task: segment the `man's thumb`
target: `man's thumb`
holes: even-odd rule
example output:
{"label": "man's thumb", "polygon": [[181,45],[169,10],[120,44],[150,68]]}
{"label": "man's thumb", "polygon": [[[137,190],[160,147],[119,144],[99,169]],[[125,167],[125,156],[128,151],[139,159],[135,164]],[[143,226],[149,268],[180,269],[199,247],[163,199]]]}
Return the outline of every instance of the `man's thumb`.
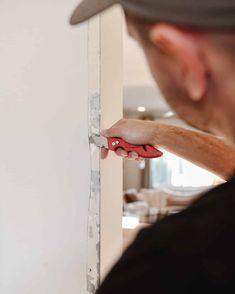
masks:
{"label": "man's thumb", "polygon": [[106,129],[101,131],[100,134],[105,137],[110,138],[108,137],[113,137],[114,135],[112,131],[112,128],[108,129]]}
{"label": "man's thumb", "polygon": [[110,138],[108,137],[121,137],[121,129],[114,127],[112,127],[108,129],[105,129],[100,132],[102,136]]}
{"label": "man's thumb", "polygon": [[111,129],[103,129],[105,130],[101,130],[100,134],[105,137],[111,137],[112,136],[110,130]]}

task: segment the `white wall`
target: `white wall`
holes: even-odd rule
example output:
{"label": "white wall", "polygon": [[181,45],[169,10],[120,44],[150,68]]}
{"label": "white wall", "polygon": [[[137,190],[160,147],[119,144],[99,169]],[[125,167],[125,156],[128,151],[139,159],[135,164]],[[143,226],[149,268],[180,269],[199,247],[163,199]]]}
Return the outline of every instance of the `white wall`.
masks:
{"label": "white wall", "polygon": [[0,294],[85,294],[87,209],[89,190],[89,154],[87,132],[87,26],[72,28],[67,25],[68,16],[78,0],[24,0],[20,1],[10,0],[0,2]]}

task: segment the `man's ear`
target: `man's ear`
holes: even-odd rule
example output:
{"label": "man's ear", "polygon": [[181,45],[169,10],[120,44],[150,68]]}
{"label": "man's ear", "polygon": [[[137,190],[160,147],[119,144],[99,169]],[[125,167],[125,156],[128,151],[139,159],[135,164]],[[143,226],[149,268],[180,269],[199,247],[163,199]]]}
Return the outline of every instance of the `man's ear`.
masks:
{"label": "man's ear", "polygon": [[156,24],[151,27],[149,34],[150,39],[155,46],[161,49],[165,54],[170,56],[174,58],[181,68],[180,72],[182,75],[181,79],[184,86],[190,98],[195,101],[200,101],[203,97],[207,90],[207,69],[203,59],[202,58],[202,53],[198,44],[197,38],[193,33],[187,32],[176,27],[172,25],[162,24]]}

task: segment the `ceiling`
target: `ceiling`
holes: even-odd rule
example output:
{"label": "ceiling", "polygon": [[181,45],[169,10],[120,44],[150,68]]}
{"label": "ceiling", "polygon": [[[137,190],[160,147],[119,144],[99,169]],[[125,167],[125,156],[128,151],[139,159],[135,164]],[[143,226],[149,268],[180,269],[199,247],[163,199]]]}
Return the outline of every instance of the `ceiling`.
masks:
{"label": "ceiling", "polygon": [[140,85],[136,86],[125,86],[123,91],[124,103],[124,112],[127,113],[134,113],[138,112],[137,109],[140,105],[146,109],[145,113],[146,113],[154,117],[162,117],[168,114],[170,109],[166,102],[162,99],[161,95],[156,87],[152,86],[149,86]]}

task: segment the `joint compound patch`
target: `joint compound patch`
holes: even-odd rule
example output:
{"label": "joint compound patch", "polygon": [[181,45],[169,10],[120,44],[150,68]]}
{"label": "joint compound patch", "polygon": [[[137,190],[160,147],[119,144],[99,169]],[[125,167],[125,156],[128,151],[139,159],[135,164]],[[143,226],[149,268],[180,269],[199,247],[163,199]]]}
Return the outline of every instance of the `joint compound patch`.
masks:
{"label": "joint compound patch", "polygon": [[[90,191],[88,213],[87,234],[88,238],[87,243],[87,294],[95,294],[100,282],[100,151],[97,147],[90,145],[90,164],[91,168],[90,179]],[[89,83],[88,116],[88,133],[89,137],[93,133],[100,133],[100,110],[101,106],[100,97],[100,17],[98,17],[89,21],[88,28],[88,65]]]}

